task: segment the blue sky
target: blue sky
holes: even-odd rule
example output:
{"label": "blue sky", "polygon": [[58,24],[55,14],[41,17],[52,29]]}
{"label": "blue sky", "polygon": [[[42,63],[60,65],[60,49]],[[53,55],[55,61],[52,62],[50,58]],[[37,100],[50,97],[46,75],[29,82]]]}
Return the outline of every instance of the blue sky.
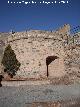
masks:
{"label": "blue sky", "polygon": [[[25,5],[24,3],[18,4],[20,3],[17,3],[18,2],[22,2],[23,0],[4,0],[0,0],[0,32],[9,32],[12,28],[15,31],[22,31],[31,29],[48,30],[54,30],[65,24],[70,24],[72,28],[73,27],[80,25],[80,0],[62,0],[66,2],[68,1],[70,3],[64,3],[66,4],[61,3],[61,0],[24,0],[25,1],[25,2],[29,2],[33,1],[38,3],[35,4],[29,4]],[[45,4],[41,3],[41,4],[38,2],[42,1],[41,2],[43,1],[48,2],[53,2],[57,1],[57,3],[49,4]],[[14,4],[14,3],[11,4],[11,1],[16,3]],[[10,3],[7,2],[9,1]]]}

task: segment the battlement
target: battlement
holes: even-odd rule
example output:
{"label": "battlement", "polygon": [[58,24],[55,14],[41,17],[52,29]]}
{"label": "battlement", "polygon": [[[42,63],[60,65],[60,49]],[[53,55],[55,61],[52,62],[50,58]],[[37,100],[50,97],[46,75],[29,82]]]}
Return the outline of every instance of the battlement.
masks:
{"label": "battlement", "polygon": [[[40,31],[36,30],[38,31],[34,30],[32,31],[31,29],[31,31],[23,32],[17,32],[13,34],[12,33],[9,37],[8,35],[8,42],[11,42],[16,40],[25,39],[29,39],[27,38],[32,39],[42,39],[40,38],[47,39],[53,39],[51,38],[55,39],[59,39],[60,41],[60,37],[54,32],[44,31]],[[56,35],[57,35],[57,36],[56,37]]]}
{"label": "battlement", "polygon": [[[66,24],[66,25],[65,25],[62,28],[60,28],[57,30],[55,31],[30,30],[30,31],[24,31],[24,32],[15,32],[9,35],[8,37],[8,42],[11,42],[16,40],[20,40],[20,39],[28,39],[28,38],[31,38],[32,39],[32,38],[36,38],[37,39],[37,38],[43,38],[43,39],[58,39],[58,40],[62,40],[61,36],[63,36],[67,34],[68,35],[70,30],[70,26]],[[62,35],[60,36],[60,35]]]}

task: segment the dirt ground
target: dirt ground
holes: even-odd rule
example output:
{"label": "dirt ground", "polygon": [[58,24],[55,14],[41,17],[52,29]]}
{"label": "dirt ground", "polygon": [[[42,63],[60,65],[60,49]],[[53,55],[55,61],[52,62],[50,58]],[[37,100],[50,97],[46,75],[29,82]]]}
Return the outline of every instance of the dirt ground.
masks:
{"label": "dirt ground", "polygon": [[0,87],[0,107],[80,107],[80,84],[75,84],[73,85],[28,85],[16,87],[17,86],[6,86]]}

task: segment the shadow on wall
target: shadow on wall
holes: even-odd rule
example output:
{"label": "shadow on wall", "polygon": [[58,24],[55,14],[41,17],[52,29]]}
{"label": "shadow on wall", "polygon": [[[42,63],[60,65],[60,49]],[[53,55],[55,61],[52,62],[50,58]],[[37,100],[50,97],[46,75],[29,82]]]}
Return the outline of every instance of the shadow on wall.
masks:
{"label": "shadow on wall", "polygon": [[48,65],[53,61],[56,59],[60,58],[56,56],[48,56],[46,59],[47,72],[47,78],[49,76]]}

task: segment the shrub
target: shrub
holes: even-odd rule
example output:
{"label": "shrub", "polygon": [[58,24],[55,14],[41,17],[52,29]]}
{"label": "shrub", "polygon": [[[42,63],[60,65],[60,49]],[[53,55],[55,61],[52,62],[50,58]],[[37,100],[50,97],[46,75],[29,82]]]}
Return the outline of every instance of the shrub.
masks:
{"label": "shrub", "polygon": [[16,56],[10,45],[10,43],[5,49],[2,61],[3,66],[4,64],[5,70],[4,71],[8,73],[10,76],[14,76],[19,68],[21,64],[20,63],[16,58]]}

